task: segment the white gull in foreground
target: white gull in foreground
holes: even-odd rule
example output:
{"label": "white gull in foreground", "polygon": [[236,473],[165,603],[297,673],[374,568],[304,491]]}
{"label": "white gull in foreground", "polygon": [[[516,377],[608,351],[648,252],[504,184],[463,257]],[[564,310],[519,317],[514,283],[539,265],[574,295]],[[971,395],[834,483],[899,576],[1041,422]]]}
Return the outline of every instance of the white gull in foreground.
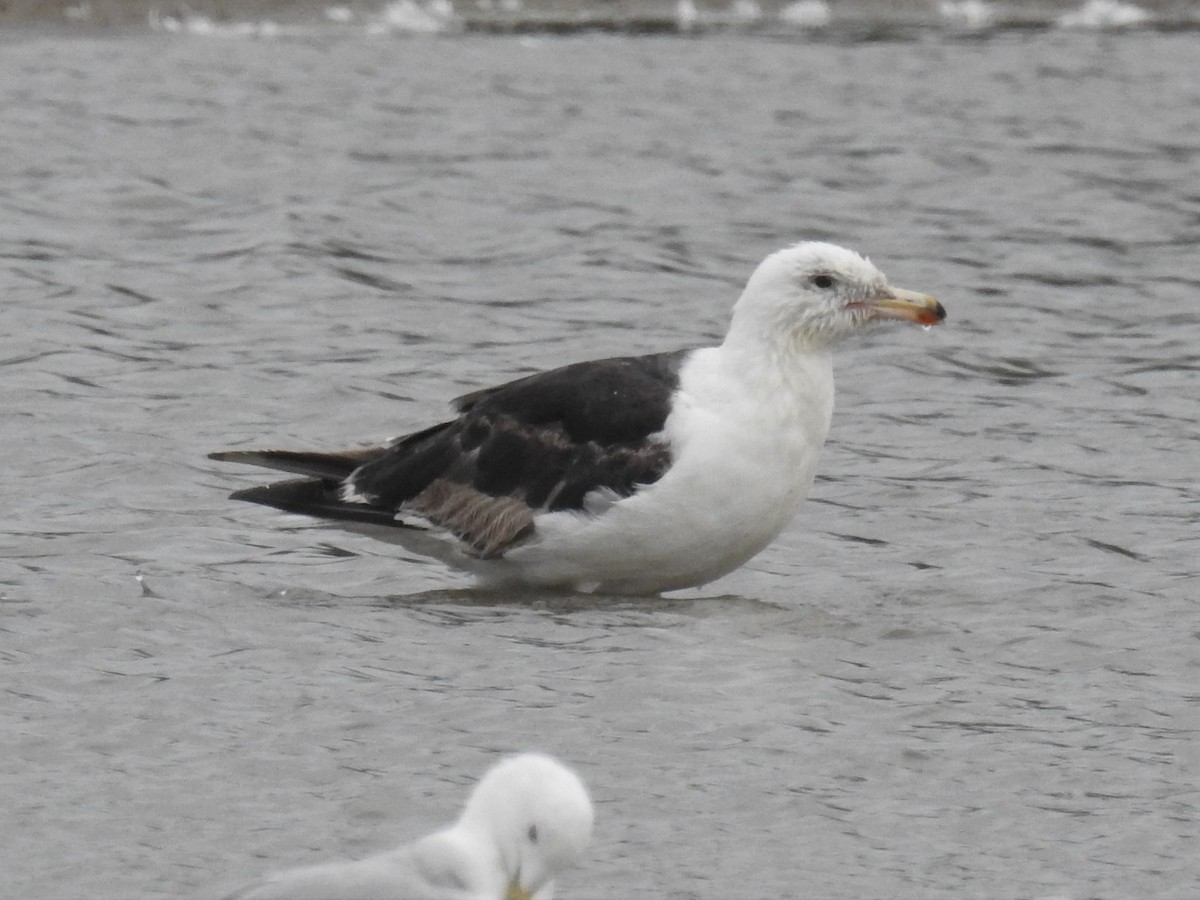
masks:
{"label": "white gull in foreground", "polygon": [[618,594],[649,594],[708,583],[742,565],[778,536],[806,495],[829,427],[834,397],[831,349],[839,340],[878,320],[904,320],[932,326],[946,317],[941,304],[929,296],[889,286],[880,270],[859,254],[828,243],[804,242],[771,254],[757,267],[736,304],[726,337],[720,346],[572,364],[457,398],[458,417],[377,447],[333,453],[275,450],[214,452],[211,458],[264,466],[306,476],[235,492],[232,497],[338,521],[340,525],[387,538],[476,574],[485,584],[511,583]]}
{"label": "white gull in foreground", "polygon": [[551,900],[554,878],[577,862],[590,838],[594,811],[581,780],[553,758],[533,752],[505,759],[488,771],[473,791],[457,824],[386,853],[353,862],[337,862],[292,869],[272,876],[231,896],[228,900]]}

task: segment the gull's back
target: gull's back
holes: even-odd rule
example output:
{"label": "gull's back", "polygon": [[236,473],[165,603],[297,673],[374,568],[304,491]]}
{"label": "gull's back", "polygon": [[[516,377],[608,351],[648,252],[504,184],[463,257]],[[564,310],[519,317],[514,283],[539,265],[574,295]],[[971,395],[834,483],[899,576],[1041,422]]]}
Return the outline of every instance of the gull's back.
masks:
{"label": "gull's back", "polygon": [[452,829],[423,838],[395,850],[357,861],[320,864],[283,871],[232,895],[228,900],[486,900],[503,895],[503,883],[489,891],[478,854],[467,850],[464,836]]}

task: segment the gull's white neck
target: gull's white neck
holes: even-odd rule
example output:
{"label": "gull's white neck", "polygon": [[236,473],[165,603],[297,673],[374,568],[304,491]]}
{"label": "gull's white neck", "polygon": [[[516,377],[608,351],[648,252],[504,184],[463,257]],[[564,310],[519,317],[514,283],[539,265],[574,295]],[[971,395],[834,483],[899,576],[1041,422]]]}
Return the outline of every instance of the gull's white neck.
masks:
{"label": "gull's white neck", "polygon": [[751,286],[736,305],[729,330],[723,343],[714,349],[715,363],[722,376],[738,386],[737,391],[742,400],[753,397],[762,406],[775,409],[784,419],[792,419],[803,428],[808,444],[822,445],[832,415],[834,390],[831,348],[827,342],[816,338],[805,331],[787,327],[779,305],[748,301]]}

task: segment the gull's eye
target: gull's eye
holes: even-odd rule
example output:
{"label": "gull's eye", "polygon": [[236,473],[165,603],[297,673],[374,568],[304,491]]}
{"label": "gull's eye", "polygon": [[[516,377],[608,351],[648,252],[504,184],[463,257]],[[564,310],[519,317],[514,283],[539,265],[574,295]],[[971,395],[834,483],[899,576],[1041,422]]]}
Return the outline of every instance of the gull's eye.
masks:
{"label": "gull's eye", "polygon": [[538,840],[538,833],[537,826],[534,824],[529,827],[527,834],[530,843],[536,844]]}
{"label": "gull's eye", "polygon": [[815,287],[823,289],[831,288],[835,284],[835,279],[830,274],[818,274],[811,277],[811,282]]}

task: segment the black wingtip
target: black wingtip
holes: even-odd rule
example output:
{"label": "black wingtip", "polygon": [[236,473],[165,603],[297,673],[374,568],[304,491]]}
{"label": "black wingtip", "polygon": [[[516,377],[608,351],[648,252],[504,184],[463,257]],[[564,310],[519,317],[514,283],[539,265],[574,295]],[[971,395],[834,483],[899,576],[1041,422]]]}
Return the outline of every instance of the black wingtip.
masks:
{"label": "black wingtip", "polygon": [[317,511],[333,503],[341,502],[327,484],[318,479],[309,479],[305,478],[271,483],[242,489],[233,492],[229,495],[231,499],[261,504],[283,510],[311,514],[321,514]]}
{"label": "black wingtip", "polygon": [[269,483],[239,490],[230,494],[231,499],[259,504],[286,512],[333,520],[350,521],[379,526],[402,527],[391,510],[342,500],[339,495],[337,483],[309,478]]}
{"label": "black wingtip", "polygon": [[211,460],[251,465],[292,473],[318,479],[340,481],[346,478],[358,467],[382,454],[386,448],[373,447],[365,449],[331,453],[310,451],[264,450],[235,450],[211,452],[206,456]]}

